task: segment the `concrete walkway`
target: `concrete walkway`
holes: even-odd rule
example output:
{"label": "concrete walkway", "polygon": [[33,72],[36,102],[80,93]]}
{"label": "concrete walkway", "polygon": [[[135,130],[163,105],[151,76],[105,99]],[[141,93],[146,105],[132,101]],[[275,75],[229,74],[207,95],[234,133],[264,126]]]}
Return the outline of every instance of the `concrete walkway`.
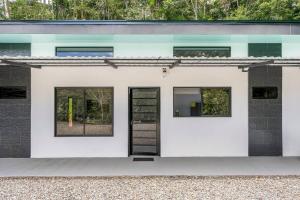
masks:
{"label": "concrete walkway", "polygon": [[260,175],[300,175],[300,158],[264,157],[250,157],[248,158],[155,158],[154,162],[144,161],[133,162],[131,158],[79,158],[45,159],[31,158],[33,159],[0,159],[0,177],[40,176],[144,176],[167,175],[212,176]]}

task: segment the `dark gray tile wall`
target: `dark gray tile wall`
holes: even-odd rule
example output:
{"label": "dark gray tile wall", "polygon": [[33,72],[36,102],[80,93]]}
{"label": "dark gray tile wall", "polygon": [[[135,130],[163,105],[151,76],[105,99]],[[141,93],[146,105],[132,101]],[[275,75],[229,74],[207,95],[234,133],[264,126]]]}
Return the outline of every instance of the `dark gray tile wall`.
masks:
{"label": "dark gray tile wall", "polygon": [[[249,156],[282,156],[282,67],[258,67],[256,68],[251,68],[249,71],[249,138]],[[252,87],[260,87],[262,86],[271,86],[278,87],[278,99],[252,99]]]}
{"label": "dark gray tile wall", "polygon": [[[0,86],[26,86],[27,90],[27,99],[0,99],[0,157],[30,157],[31,143],[31,74],[31,70],[27,68],[15,67],[0,66]],[[15,56],[30,56],[30,44],[0,44],[0,55]]]}
{"label": "dark gray tile wall", "polygon": [[27,99],[0,99],[0,157],[30,157],[31,141],[30,143],[31,136],[30,125],[31,121],[30,116],[31,118],[30,78],[30,69],[26,68],[14,67],[0,67],[0,86],[26,86],[27,90]]}

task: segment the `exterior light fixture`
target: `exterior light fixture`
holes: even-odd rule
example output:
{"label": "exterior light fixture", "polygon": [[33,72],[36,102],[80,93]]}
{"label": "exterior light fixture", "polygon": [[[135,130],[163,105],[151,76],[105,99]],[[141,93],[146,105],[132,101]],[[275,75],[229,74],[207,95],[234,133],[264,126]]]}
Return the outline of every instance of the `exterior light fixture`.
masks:
{"label": "exterior light fixture", "polygon": [[168,70],[166,67],[163,67],[162,70],[162,74],[163,78],[167,76]]}
{"label": "exterior light fixture", "polygon": [[242,70],[242,72],[249,72],[249,67],[243,67]]}

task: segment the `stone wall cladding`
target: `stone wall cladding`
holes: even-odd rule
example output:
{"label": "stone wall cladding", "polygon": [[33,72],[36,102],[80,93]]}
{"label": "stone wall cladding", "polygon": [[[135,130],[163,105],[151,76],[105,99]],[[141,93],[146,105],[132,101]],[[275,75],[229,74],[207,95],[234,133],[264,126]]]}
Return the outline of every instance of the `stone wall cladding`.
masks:
{"label": "stone wall cladding", "polygon": [[30,73],[30,69],[26,68],[14,67],[0,67],[0,86],[26,86],[27,90],[27,99],[0,99],[0,157],[30,157],[30,139],[31,133],[30,129],[31,117],[31,110]]}
{"label": "stone wall cladding", "polygon": [[[282,156],[282,67],[257,67],[249,70],[249,156]],[[262,86],[273,86],[278,88],[278,99],[252,99],[252,87],[260,87]]]}

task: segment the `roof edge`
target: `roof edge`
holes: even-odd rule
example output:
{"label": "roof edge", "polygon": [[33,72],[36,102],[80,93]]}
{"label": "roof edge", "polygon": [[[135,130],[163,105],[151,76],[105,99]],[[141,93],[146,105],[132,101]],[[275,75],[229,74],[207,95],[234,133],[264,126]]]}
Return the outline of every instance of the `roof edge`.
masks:
{"label": "roof edge", "polygon": [[248,25],[258,24],[268,24],[272,25],[281,24],[300,24],[300,20],[0,20],[0,25],[5,24],[9,25],[10,24],[15,25],[19,24],[26,25],[26,24],[31,25],[45,25],[49,24],[56,25],[62,24],[63,25],[100,25],[133,25],[162,24],[218,24],[230,25],[239,24],[243,25],[250,24]]}
{"label": "roof edge", "polygon": [[0,20],[0,34],[75,34],[147,34],[208,34],[215,35],[226,34],[224,35],[235,34],[249,35],[258,34],[285,35],[300,35],[300,21],[273,21],[229,20],[205,21],[177,21],[155,20],[146,21],[136,20],[103,20],[64,20],[60,21],[48,20],[49,21],[41,20],[22,20],[14,21],[10,20],[6,21]]}

